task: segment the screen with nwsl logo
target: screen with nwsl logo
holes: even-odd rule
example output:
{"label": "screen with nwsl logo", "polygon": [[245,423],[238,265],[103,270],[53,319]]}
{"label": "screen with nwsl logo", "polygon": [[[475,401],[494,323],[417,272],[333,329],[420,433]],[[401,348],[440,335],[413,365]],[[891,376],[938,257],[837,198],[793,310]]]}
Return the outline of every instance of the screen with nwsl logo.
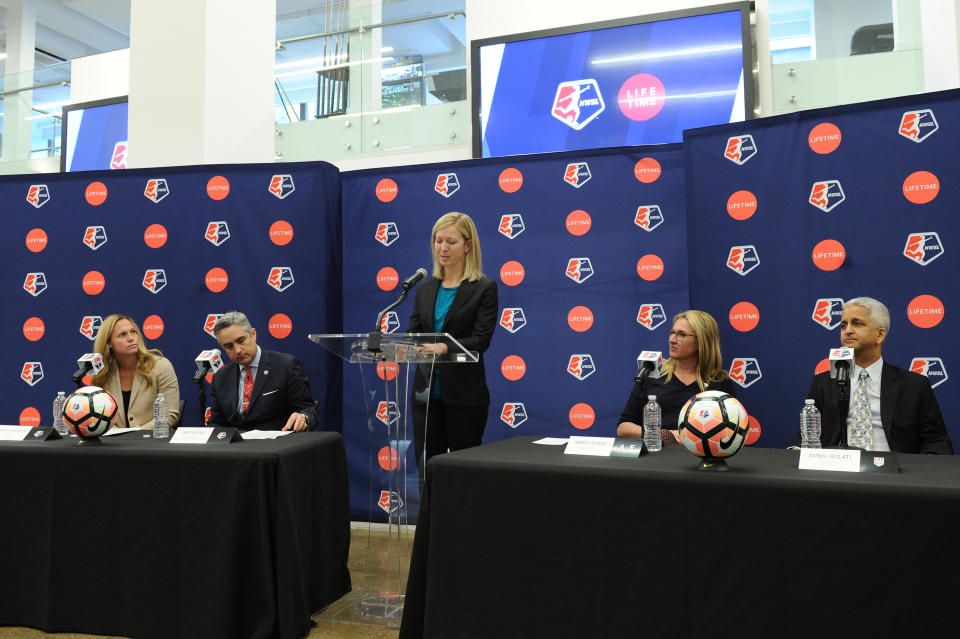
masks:
{"label": "screen with nwsl logo", "polygon": [[[474,41],[472,47],[474,135],[474,157],[488,157],[543,152],[679,142],[684,129],[743,120],[751,116],[753,102],[751,41],[749,35],[749,3],[737,2],[699,10],[680,11],[620,21],[599,23]],[[748,139],[737,142],[729,152],[748,155],[753,151]],[[919,117],[904,125],[906,130],[918,130],[924,122]],[[579,179],[576,167],[569,180]]]}
{"label": "screen with nwsl logo", "polygon": [[63,108],[63,123],[61,137],[61,171],[66,172],[105,169],[125,169],[127,165],[127,144],[128,110],[127,97],[70,105]]}

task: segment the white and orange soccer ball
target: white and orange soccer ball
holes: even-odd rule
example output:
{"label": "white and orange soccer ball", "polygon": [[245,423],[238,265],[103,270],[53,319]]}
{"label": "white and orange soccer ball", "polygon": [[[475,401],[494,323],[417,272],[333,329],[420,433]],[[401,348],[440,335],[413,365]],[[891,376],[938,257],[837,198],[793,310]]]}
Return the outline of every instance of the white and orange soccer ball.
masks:
{"label": "white and orange soccer ball", "polygon": [[681,410],[678,420],[680,440],[689,451],[698,456],[708,459],[720,459],[733,456],[743,447],[748,431],[748,413],[740,402],[732,396],[721,391],[703,391],[687,401]]}
{"label": "white and orange soccer ball", "polygon": [[110,393],[99,387],[93,386],[86,386],[79,389],[67,398],[63,408],[63,417],[65,422],[77,437],[86,438],[92,438],[101,436],[113,426],[118,414],[118,406],[116,401]]}

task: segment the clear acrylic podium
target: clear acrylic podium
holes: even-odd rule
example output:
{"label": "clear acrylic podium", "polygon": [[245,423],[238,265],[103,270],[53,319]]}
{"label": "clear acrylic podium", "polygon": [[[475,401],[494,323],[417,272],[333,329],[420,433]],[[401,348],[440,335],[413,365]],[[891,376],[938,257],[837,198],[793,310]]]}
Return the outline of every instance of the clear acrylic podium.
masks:
{"label": "clear acrylic podium", "polygon": [[[429,385],[421,400],[429,403],[430,387],[435,365],[477,363],[478,354],[466,349],[447,333],[382,333],[377,334],[310,334],[307,338],[346,361],[360,366],[370,459],[370,521],[373,522],[373,504],[377,504],[387,515],[388,538],[384,573],[378,591],[357,592],[356,610],[366,617],[384,621],[389,625],[398,625],[402,615],[408,569],[404,557],[409,556],[412,539],[408,529],[408,475],[407,460],[415,455],[406,452],[413,447],[413,426],[410,415],[411,379],[415,366],[421,366]],[[372,442],[377,428],[382,432],[385,427],[388,452],[384,459]],[[388,484],[385,489],[378,489],[373,480],[374,470],[379,467],[387,469]],[[446,344],[448,352],[438,356],[428,346],[441,343]],[[415,483],[413,488],[419,496],[420,485]],[[372,335],[375,351],[370,351]]]}

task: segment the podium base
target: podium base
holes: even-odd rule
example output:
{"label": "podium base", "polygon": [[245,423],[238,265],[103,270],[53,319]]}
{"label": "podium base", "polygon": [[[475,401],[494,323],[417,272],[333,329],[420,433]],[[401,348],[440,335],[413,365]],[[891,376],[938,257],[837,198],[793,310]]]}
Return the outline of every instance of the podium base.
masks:
{"label": "podium base", "polygon": [[356,610],[366,617],[370,617],[378,620],[399,622],[402,619],[405,595],[401,594],[371,594],[361,597],[356,604]]}

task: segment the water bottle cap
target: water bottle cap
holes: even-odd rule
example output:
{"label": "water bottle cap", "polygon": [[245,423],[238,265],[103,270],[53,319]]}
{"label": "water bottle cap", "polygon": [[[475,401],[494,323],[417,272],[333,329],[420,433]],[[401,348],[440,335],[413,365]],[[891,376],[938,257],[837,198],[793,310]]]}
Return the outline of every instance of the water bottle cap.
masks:
{"label": "water bottle cap", "polygon": [[648,395],[648,401],[656,401],[657,397],[656,395]]}
{"label": "water bottle cap", "polygon": [[813,405],[815,404],[815,400],[813,399],[805,399],[805,405]]}

